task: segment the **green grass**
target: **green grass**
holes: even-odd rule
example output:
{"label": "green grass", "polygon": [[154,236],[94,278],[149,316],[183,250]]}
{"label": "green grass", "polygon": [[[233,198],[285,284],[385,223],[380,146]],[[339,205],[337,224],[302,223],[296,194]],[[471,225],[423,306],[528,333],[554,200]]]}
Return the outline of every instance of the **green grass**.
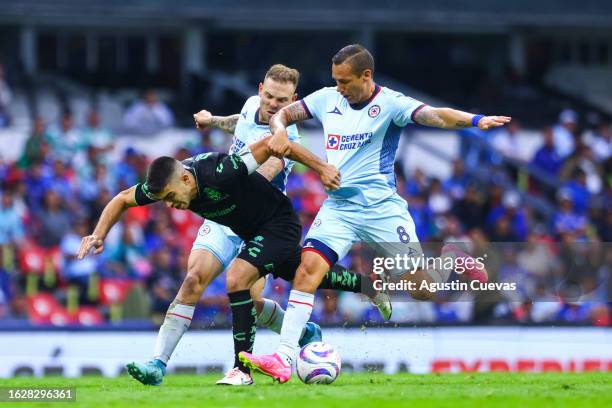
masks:
{"label": "green grass", "polygon": [[76,387],[77,403],[0,403],[0,408],[4,406],[21,407],[31,406],[68,407],[122,408],[155,407],[181,408],[194,406],[203,407],[282,407],[287,408],[300,407],[319,408],[336,407],[349,408],[402,406],[413,407],[522,407],[565,406],[574,408],[581,407],[612,407],[612,373],[540,374],[480,374],[411,375],[356,374],[343,373],[333,385],[304,385],[296,378],[283,385],[273,384],[269,378],[255,375],[256,385],[251,387],[223,387],[214,385],[219,375],[168,375],[161,387],[146,387],[126,376],[115,378],[89,377],[70,379],[56,377],[38,378],[15,378],[1,381],[1,386],[30,387]]}

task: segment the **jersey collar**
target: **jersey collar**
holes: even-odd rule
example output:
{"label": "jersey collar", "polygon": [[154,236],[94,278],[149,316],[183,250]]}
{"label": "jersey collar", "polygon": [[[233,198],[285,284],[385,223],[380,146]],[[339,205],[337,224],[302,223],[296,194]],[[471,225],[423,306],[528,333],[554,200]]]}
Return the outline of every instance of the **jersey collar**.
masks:
{"label": "jersey collar", "polygon": [[259,115],[260,109],[258,108],[255,113],[254,122],[258,125],[269,125],[269,123],[263,122],[262,123],[259,119]]}
{"label": "jersey collar", "polygon": [[355,110],[360,110],[367,106],[378,94],[380,92],[381,88],[378,84],[375,84],[375,88],[374,91],[370,97],[366,100],[362,102],[354,104],[350,104],[350,107]]}

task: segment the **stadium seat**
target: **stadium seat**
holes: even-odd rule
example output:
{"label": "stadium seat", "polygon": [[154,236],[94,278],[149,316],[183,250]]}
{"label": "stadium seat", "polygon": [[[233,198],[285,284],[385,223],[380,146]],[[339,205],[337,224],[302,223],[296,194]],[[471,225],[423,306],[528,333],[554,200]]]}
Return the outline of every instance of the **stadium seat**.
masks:
{"label": "stadium seat", "polygon": [[78,324],[85,326],[94,326],[99,325],[104,323],[104,318],[100,312],[94,307],[90,306],[83,306],[78,309],[76,315],[76,320]]}
{"label": "stadium seat", "polygon": [[125,299],[132,285],[132,282],[123,280],[113,279],[102,279],[100,282],[100,300],[102,304],[107,305],[117,304],[122,303]]}
{"label": "stadium seat", "polygon": [[28,298],[27,301],[28,316],[30,321],[35,324],[47,324],[51,323],[51,315],[62,307],[60,306],[52,295],[48,293],[40,293]]}

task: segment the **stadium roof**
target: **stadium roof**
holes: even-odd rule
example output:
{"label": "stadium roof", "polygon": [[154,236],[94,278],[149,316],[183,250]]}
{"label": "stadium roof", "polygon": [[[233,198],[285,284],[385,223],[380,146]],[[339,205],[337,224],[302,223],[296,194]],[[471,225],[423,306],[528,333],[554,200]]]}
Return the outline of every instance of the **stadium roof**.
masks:
{"label": "stadium roof", "polygon": [[604,0],[465,0],[461,1],[451,0],[406,1],[398,0],[311,0],[307,1],[235,0],[231,1],[165,0],[4,0],[0,12],[0,23],[47,25],[74,25],[125,26],[158,24],[162,26],[179,27],[187,23],[204,23],[212,28],[305,29],[359,29],[365,25],[377,29],[419,30],[425,28],[441,30],[463,27],[479,31],[504,31],[511,27],[577,27],[610,29],[612,25],[612,2]]}

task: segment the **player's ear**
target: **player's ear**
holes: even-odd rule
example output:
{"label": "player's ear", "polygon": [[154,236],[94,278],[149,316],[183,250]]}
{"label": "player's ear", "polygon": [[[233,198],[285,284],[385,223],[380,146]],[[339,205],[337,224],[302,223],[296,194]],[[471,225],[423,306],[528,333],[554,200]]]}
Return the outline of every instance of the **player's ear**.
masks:
{"label": "player's ear", "polygon": [[260,97],[262,94],[263,88],[263,84],[261,81],[258,86],[258,93]]}
{"label": "player's ear", "polygon": [[362,73],[361,77],[365,80],[368,80],[372,78],[372,70],[368,69],[365,69]]}
{"label": "player's ear", "polygon": [[298,94],[296,93],[294,93],[291,99],[291,102],[293,102],[297,101],[298,97]]}

